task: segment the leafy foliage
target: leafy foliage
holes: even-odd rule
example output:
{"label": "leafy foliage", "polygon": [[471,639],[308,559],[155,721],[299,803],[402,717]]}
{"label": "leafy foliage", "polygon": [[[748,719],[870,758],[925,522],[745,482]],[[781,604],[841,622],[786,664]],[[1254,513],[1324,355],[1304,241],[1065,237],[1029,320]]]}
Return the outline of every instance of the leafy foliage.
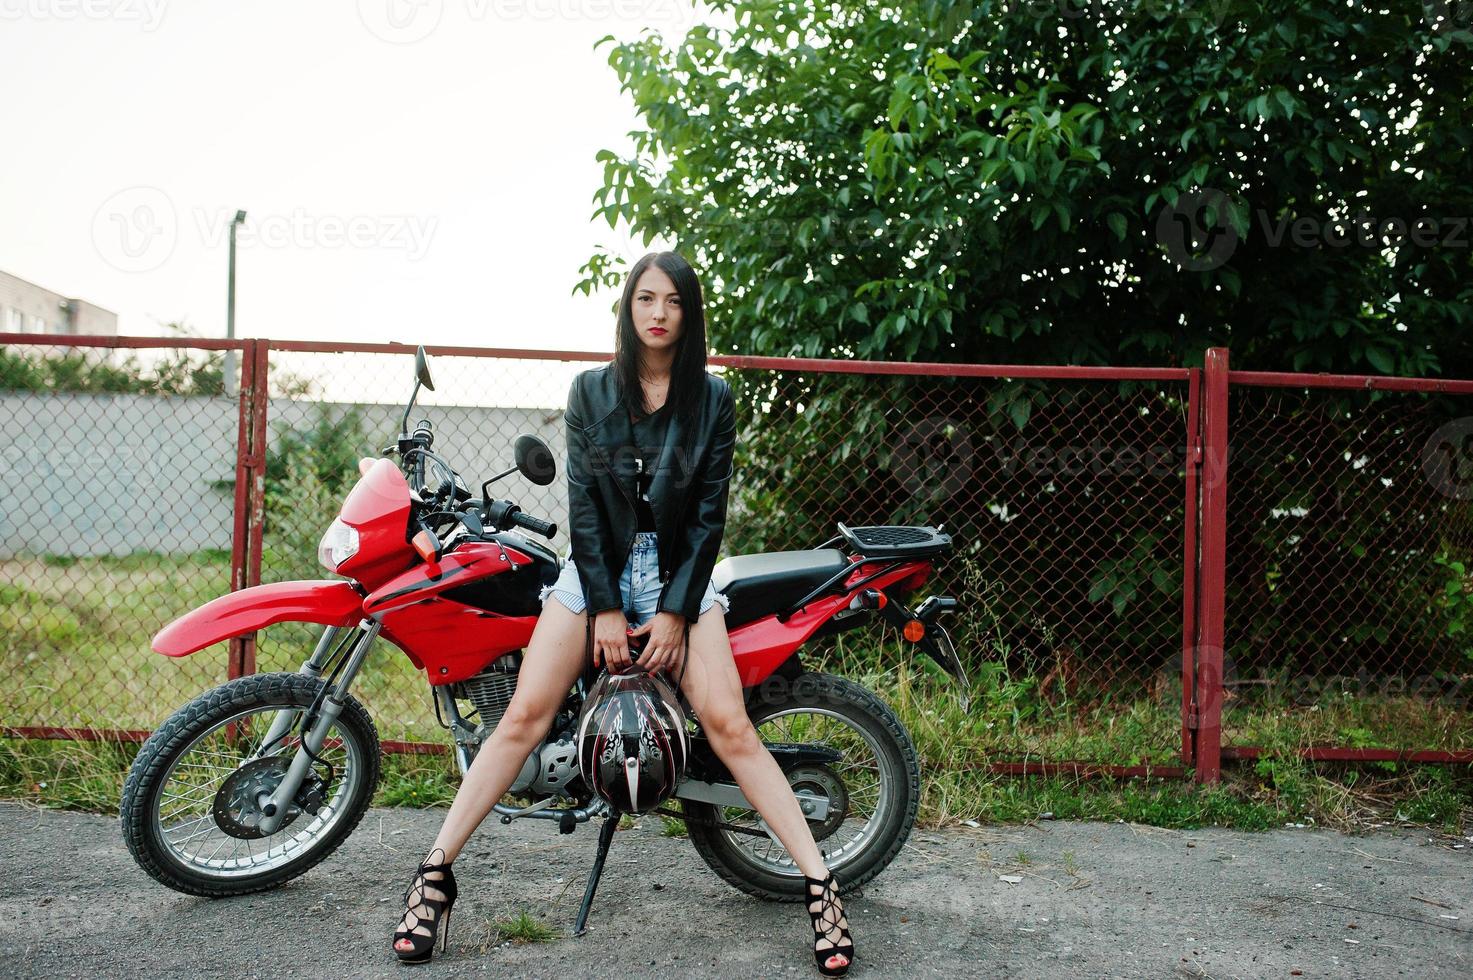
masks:
{"label": "leafy foliage", "polygon": [[[733,22],[729,30],[700,24],[668,47],[656,33],[612,47],[608,59],[645,122],[626,157],[607,149],[595,214],[645,237],[669,238],[707,276],[711,334],[718,351],[1002,363],[1199,364],[1204,347],[1229,343],[1239,367],[1468,375],[1473,367],[1466,327],[1473,319],[1467,219],[1473,212],[1470,33],[1456,5],[1452,22],[1432,22],[1421,0],[1306,5],[1286,0],[1154,0],[1148,3],[836,2],[816,6],[780,0],[720,0],[710,6]],[[1207,190],[1226,196],[1222,218],[1241,239],[1229,258],[1212,269],[1185,271],[1161,240],[1183,196]],[[1435,221],[1437,244],[1324,245],[1324,234],[1361,210],[1378,220]],[[621,259],[599,251],[582,270],[584,290],[618,281]],[[1308,247],[1291,229],[1296,220],[1315,233]]]}
{"label": "leafy foliage", "polygon": [[[153,349],[145,359],[134,349],[120,355],[107,349],[65,348],[66,336],[57,336],[55,345],[0,347],[0,390],[105,394],[124,394],[224,396],[225,352],[186,348]],[[287,398],[308,395],[313,389],[311,380],[278,368],[269,373],[270,392]],[[177,323],[164,324],[167,331],[176,337],[187,338],[197,336],[187,324]]]}
{"label": "leafy foliage", "polygon": [[0,390],[117,394],[220,395],[224,393],[222,351],[200,352],[175,348],[151,365],[146,365],[131,351],[116,363],[82,350],[72,350],[56,355],[43,355],[36,351],[19,348],[0,349]]}
{"label": "leafy foliage", "polygon": [[267,448],[265,483],[265,525],[262,581],[321,577],[315,554],[321,534],[338,513],[345,496],[359,476],[357,461],[363,455],[373,455],[360,408],[317,404],[315,418],[309,427],[298,429],[285,424],[277,425]]}

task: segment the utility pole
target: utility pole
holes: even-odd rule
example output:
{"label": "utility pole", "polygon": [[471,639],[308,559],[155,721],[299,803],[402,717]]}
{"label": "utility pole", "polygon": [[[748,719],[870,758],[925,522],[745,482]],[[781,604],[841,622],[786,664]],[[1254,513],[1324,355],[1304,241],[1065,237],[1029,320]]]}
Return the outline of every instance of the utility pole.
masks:
{"label": "utility pole", "polygon": [[[227,315],[227,340],[235,340],[235,299],[237,228],[246,220],[246,212],[238,209],[229,227],[229,253]],[[226,350],[223,370],[224,390],[227,396],[233,398],[238,396],[238,383],[236,350]]]}

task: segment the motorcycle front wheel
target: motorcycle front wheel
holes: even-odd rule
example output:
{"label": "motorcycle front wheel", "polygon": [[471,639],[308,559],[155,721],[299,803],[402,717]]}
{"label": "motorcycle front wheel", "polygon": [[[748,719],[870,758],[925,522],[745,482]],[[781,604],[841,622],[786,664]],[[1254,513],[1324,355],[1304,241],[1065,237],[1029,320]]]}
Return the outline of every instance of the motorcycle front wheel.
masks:
{"label": "motorcycle front wheel", "polygon": [[370,716],[359,702],[348,696],[282,826],[268,835],[258,825],[263,816],[259,804],[275,790],[301,743],[296,727],[270,745],[263,744],[274,720],[284,711],[297,721],[314,702],[323,682],[295,673],[266,673],[236,679],[200,696],[174,713],[143,745],[124,784],[120,812],[122,831],[131,855],[148,874],[172,889],[189,894],[214,897],[241,895],[271,889],[307,871],[334,851],[359,823],[371,800],[379,778],[379,740]]}
{"label": "motorcycle front wheel", "polygon": [[[828,819],[808,823],[827,865],[847,889],[856,888],[880,874],[899,853],[913,828],[920,801],[920,770],[915,746],[901,721],[883,701],[862,686],[833,675],[804,672],[778,690],[758,696],[747,706],[750,719],[763,743],[808,743],[838,750],[843,758],[832,764],[797,764],[786,772],[790,785],[829,799]],[[748,894],[774,901],[803,901],[806,893],[804,875],[755,810],[682,800],[688,836],[703,860],[727,882]]]}

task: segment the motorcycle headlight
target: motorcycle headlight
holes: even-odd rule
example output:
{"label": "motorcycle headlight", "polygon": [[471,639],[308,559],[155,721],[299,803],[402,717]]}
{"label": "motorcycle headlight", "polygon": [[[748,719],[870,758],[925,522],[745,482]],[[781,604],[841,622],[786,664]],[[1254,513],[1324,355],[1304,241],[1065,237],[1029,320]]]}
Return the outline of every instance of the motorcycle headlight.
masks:
{"label": "motorcycle headlight", "polygon": [[357,553],[359,548],[359,532],[354,528],[346,524],[339,518],[335,518],[321,540],[318,550],[318,560],[327,570],[335,572],[339,566]]}

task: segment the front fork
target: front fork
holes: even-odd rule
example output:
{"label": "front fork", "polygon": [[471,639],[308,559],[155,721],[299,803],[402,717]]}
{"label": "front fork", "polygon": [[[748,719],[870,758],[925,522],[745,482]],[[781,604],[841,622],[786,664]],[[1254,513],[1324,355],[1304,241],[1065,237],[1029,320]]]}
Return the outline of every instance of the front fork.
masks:
{"label": "front fork", "polygon": [[[286,819],[290,806],[312,766],[313,755],[320,753],[329,731],[343,710],[348,690],[382,627],[376,619],[368,619],[358,625],[361,634],[354,643],[336,683],[321,703],[315,722],[305,734],[283,779],[269,796],[263,793],[259,803],[263,815],[259,827],[264,836],[275,833]],[[342,630],[352,627],[329,627],[325,629],[311,657],[301,665],[300,673],[320,678]],[[258,754],[264,754],[293,729],[302,713],[300,709],[283,709],[277,713]]]}

